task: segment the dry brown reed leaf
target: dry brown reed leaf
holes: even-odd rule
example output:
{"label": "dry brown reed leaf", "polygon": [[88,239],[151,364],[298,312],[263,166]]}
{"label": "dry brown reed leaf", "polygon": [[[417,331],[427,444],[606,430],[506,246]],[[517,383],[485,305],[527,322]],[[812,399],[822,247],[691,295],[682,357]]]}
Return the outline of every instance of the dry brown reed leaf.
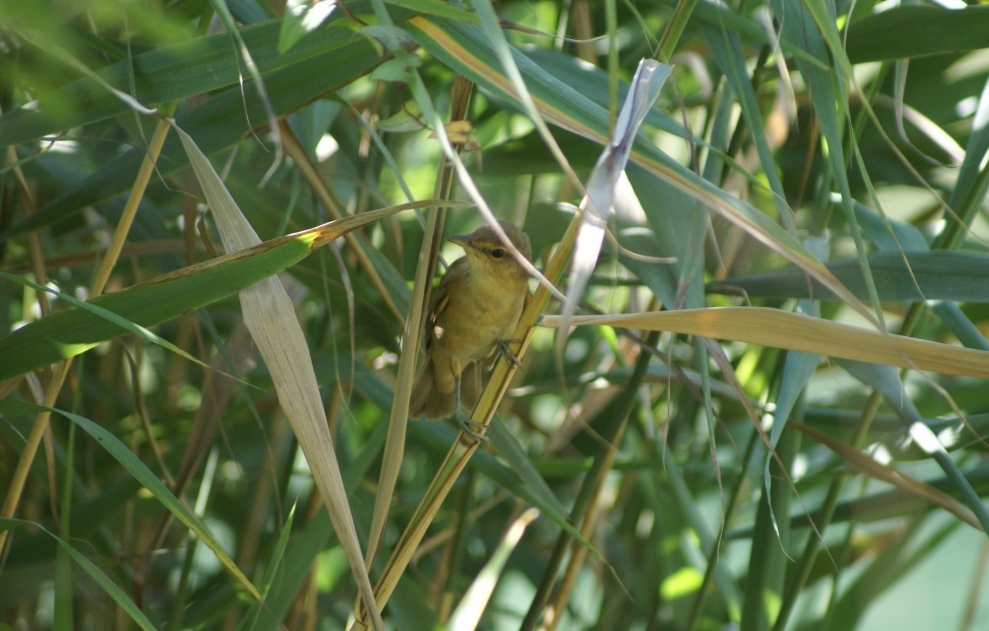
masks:
{"label": "dry brown reed leaf", "polygon": [[789,425],[831,449],[849,465],[864,475],[887,483],[903,491],[944,509],[982,533],[983,528],[975,514],[965,505],[941,490],[904,474],[890,466],[876,460],[867,454],[822,432],[791,419]]}
{"label": "dry brown reed leaf", "polygon": [[[359,591],[367,597],[373,593],[326,419],[307,343],[300,326],[293,305],[277,276],[272,276],[240,292],[244,320],[269,370],[280,404],[290,423],[308,462],[338,538],[351,566]],[[210,163],[187,134],[177,128],[184,147],[213,212],[226,252],[234,252],[259,245],[261,241],[243,215]],[[384,629],[379,609],[371,608],[371,623],[376,630]],[[332,239],[330,229],[320,235],[324,241]]]}
{"label": "dry brown reed leaf", "polygon": [[[989,379],[989,352],[965,348],[865,329],[818,318],[761,307],[721,307],[662,312],[574,317],[569,325],[599,325],[673,332],[711,338],[736,341],[852,360],[957,375],[963,375]],[[547,316],[541,322],[542,326],[556,327],[563,321],[557,316]]]}

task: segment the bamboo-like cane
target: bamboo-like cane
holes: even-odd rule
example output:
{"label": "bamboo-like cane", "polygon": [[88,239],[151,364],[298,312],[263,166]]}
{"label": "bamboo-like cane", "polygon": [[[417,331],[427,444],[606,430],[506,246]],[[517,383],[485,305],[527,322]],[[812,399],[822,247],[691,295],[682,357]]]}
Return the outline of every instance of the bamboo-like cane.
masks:
{"label": "bamboo-like cane", "polygon": [[[479,444],[474,438],[461,431],[457,441],[453,444],[395,547],[374,589],[377,607],[380,611],[387,602],[442,504]],[[495,366],[489,381],[473,411],[472,418],[480,424],[479,435],[484,433],[515,374],[517,366],[510,362],[498,361]],[[528,348],[534,328],[549,301],[550,291],[541,284],[529,302],[512,337],[517,340],[510,349],[520,359]],[[555,283],[561,278],[571,256],[582,216],[577,213],[560,243],[554,251],[546,267],[545,276]],[[367,613],[359,602],[351,630],[355,631],[368,628]]]}

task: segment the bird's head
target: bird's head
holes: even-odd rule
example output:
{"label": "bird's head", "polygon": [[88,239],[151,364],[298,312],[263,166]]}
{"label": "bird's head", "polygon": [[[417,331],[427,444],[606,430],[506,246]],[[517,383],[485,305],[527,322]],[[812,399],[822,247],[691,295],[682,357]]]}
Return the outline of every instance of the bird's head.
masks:
{"label": "bird's head", "polygon": [[[527,274],[509,248],[489,225],[484,225],[468,235],[459,235],[448,237],[448,240],[464,248],[472,267],[491,272],[493,274],[514,276]],[[499,224],[512,244],[526,260],[531,260],[531,246],[528,236],[512,223],[500,221]]]}

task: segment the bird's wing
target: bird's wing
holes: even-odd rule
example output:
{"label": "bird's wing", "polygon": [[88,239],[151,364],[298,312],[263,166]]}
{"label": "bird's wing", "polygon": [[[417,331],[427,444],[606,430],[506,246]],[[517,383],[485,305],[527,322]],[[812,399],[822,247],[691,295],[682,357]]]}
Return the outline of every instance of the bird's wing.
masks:
{"label": "bird's wing", "polygon": [[444,275],[435,291],[426,324],[426,345],[427,351],[436,338],[436,329],[450,300],[450,289],[457,280],[467,274],[469,269],[469,262],[467,257],[462,257],[453,263]]}

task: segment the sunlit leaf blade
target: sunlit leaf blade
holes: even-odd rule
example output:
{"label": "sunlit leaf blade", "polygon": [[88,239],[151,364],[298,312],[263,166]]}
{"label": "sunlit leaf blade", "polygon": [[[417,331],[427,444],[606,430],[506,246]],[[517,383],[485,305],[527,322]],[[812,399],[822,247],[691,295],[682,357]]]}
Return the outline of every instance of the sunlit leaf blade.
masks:
{"label": "sunlit leaf blade", "polygon": [[207,366],[185,351],[147,329],[125,319],[93,303],[78,299],[73,296],[39,285],[27,279],[17,277],[0,271],[0,278],[27,286],[38,291],[45,291],[68,303],[74,307],[81,309],[120,327],[126,331],[140,336],[152,343],[157,344],[169,351],[180,355],[190,361]]}
{"label": "sunlit leaf blade", "polygon": [[299,40],[319,27],[337,7],[337,0],[319,0],[312,2],[305,0],[288,0],[285,4],[285,12],[279,34],[278,49],[280,53],[284,54],[296,45]]}
{"label": "sunlit leaf blade", "polygon": [[[306,257],[313,249],[349,231],[379,220],[416,205],[410,204],[361,214],[267,242],[250,249],[223,256],[170,273],[116,293],[100,296],[90,302],[141,327],[149,327],[171,320],[188,311],[200,308],[234,294],[250,285],[284,270]],[[14,331],[0,339],[0,354],[6,358],[0,365],[0,381],[84,352],[102,342],[125,334],[127,330],[94,313],[73,307],[34,322]]]}
{"label": "sunlit leaf blade", "polygon": [[[310,252],[316,235],[310,233],[297,237],[284,238],[259,246],[254,252],[242,252],[221,257],[155,278],[147,282],[116,293],[96,297],[92,303],[140,326],[149,327],[173,319],[185,312],[205,306],[235,293],[245,287],[293,265]],[[0,365],[0,381],[81,353],[98,344],[126,333],[125,329],[93,313],[77,308],[71,308],[53,314],[14,331],[0,339],[0,354],[6,358]]]}

